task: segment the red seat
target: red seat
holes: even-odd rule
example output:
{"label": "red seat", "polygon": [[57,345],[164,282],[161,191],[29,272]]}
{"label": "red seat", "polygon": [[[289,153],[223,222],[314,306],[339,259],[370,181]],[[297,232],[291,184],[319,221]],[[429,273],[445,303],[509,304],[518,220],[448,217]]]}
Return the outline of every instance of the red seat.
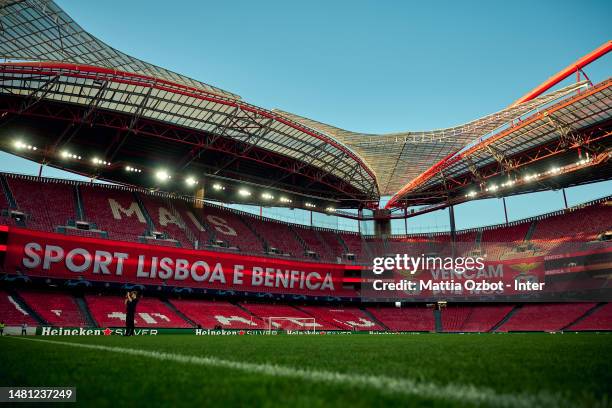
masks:
{"label": "red seat", "polygon": [[488,332],[497,324],[513,309],[512,305],[499,304],[501,305],[475,305],[471,306],[467,305],[450,306],[441,310],[441,316],[443,331],[455,332]]}
{"label": "red seat", "polygon": [[341,330],[383,330],[385,329],[357,307],[349,307],[315,306],[304,306],[299,309],[316,318],[316,322],[324,322],[330,326],[334,326]]}
{"label": "red seat", "polygon": [[564,328],[579,318],[596,305],[593,303],[563,303],[559,304],[531,304],[525,305],[514,313],[498,330],[503,332],[512,331],[556,331]]}
{"label": "red seat", "polygon": [[87,321],[78,306],[74,298],[70,295],[64,293],[53,291],[48,292],[36,291],[20,291],[20,295],[24,300],[39,316],[52,325],[66,327],[83,327],[87,326]]}
{"label": "red seat", "polygon": [[206,206],[198,211],[198,215],[204,218],[204,220],[212,229],[217,239],[225,242],[231,247],[236,247],[242,252],[257,254],[263,254],[264,250],[262,243],[248,227],[242,219],[243,216],[234,211],[224,210],[220,208],[211,206]]}
{"label": "red seat", "polygon": [[[135,316],[135,324],[137,327],[158,328],[187,328],[191,326],[166,305],[157,299],[151,298],[143,298],[138,303]],[[93,318],[100,327],[124,327],[126,307],[124,303],[124,298],[120,296],[96,296],[88,295],[86,300]]]}
{"label": "red seat", "polygon": [[593,312],[593,313],[583,318],[583,319],[569,327],[568,330],[612,330],[612,303],[607,303]]}
{"label": "red seat", "polygon": [[55,227],[67,225],[69,220],[75,220],[77,216],[74,197],[74,186],[65,182],[57,181],[38,181],[17,177],[7,177],[6,179],[17,204],[17,209],[27,214],[26,221],[27,228],[49,231],[54,231]]}
{"label": "red seat", "polygon": [[382,307],[378,308],[367,308],[368,311],[378,320],[392,331],[435,331],[435,322],[432,310],[424,307],[407,307],[403,308]]}
{"label": "red seat", "polygon": [[22,325],[24,322],[30,326],[37,326],[37,321],[17,303],[13,297],[4,291],[0,291],[0,322],[3,322],[7,325]]}
{"label": "red seat", "polygon": [[[108,237],[112,239],[126,241],[139,242],[139,237],[143,236],[148,228],[144,214],[138,207],[133,193],[129,191],[120,189],[92,185],[80,187],[86,221],[96,223],[97,228],[108,232]],[[121,209],[127,210],[131,209],[135,211],[129,215],[124,213]],[[111,202],[115,207],[116,211],[113,212]]]}
{"label": "red seat", "polygon": [[155,231],[165,233],[169,239],[173,239],[179,242],[181,247],[190,249],[194,248],[194,244],[188,236],[186,230],[187,226],[186,221],[176,208],[173,209],[174,205],[170,199],[163,200],[160,197],[150,196],[146,194],[140,194],[139,196],[153,222]]}
{"label": "red seat", "polygon": [[219,301],[191,300],[172,300],[172,304],[182,313],[191,320],[204,328],[214,328],[218,326],[227,329],[263,329],[267,328],[261,319],[246,312],[239,307],[228,302]]}
{"label": "red seat", "polygon": [[[241,305],[255,315],[261,318],[264,322],[266,328],[270,327],[269,326],[270,317],[285,318],[314,318],[310,315],[289,305],[259,304],[253,304],[243,303]],[[319,321],[315,319],[314,326],[311,321],[279,321],[277,325],[272,325],[287,331],[288,329],[295,330],[338,330],[338,327],[325,321]]]}

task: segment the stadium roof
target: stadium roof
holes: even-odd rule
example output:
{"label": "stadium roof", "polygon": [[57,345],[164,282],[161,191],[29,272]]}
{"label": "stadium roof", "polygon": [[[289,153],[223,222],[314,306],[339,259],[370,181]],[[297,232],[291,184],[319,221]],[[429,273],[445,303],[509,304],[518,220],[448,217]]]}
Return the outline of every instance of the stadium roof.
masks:
{"label": "stadium roof", "polygon": [[[406,206],[417,204],[432,204],[450,200],[461,201],[477,197],[481,198],[561,187],[610,178],[610,157],[612,150],[612,80],[608,79],[573,96],[546,107],[479,142],[467,147],[454,156],[440,162],[413,180],[394,197],[395,202],[390,207],[402,200]],[[576,161],[582,161],[578,167]]]}
{"label": "stadium roof", "polygon": [[218,88],[173,72],[130,56],[109,46],[84,30],[53,1],[43,0],[26,1],[12,0],[0,0],[0,36],[2,40],[1,53],[3,58],[37,61],[59,61],[103,67],[126,72],[141,74],[169,81],[239,99],[239,96]]}
{"label": "stadium roof", "polygon": [[316,129],[337,139],[359,154],[376,173],[381,195],[393,195],[401,188],[431,167],[431,165],[456,152],[471,142],[505,126],[510,122],[534,110],[573,93],[586,84],[578,83],[508,108],[456,127],[427,131],[412,131],[384,134],[368,134],[348,131],[285,112],[277,111],[288,117],[309,127]]}
{"label": "stadium roof", "polygon": [[[114,49],[85,31],[51,0],[0,1],[0,57],[8,61],[0,66],[0,96],[3,100],[4,121],[26,116],[70,122],[67,128],[56,130],[42,158],[30,152],[23,156],[74,171],[121,183],[140,183],[133,178],[112,170],[91,169],[71,163],[58,163],[51,157],[60,149],[70,147],[70,143],[94,148],[112,162],[128,163],[140,152],[147,152],[151,160],[176,164],[172,171],[197,172],[198,177],[216,177],[255,183],[259,185],[337,201],[339,207],[355,207],[365,202],[377,202],[380,196],[403,192],[434,164],[449,159],[467,146],[503,130],[523,117],[574,94],[587,85],[581,82],[543,95],[549,86],[540,87],[508,108],[456,127],[429,131],[410,131],[387,134],[367,134],[348,131],[278,110],[271,111],[243,102],[237,95],[139,60]],[[89,139],[83,128],[102,127],[124,133],[120,136],[111,136],[108,132]],[[72,108],[70,115],[56,108],[57,103]],[[49,129],[56,126],[56,122],[48,122]],[[111,118],[109,112],[124,116]]]}
{"label": "stadium roof", "polygon": [[[226,146],[225,152],[234,157],[226,159],[220,168],[208,170],[216,175],[235,179],[237,175],[221,171],[230,163],[249,160],[279,168],[276,159],[280,156],[292,159],[293,163],[279,166],[287,172],[279,176],[272,175],[266,180],[241,174],[243,180],[291,190],[296,183],[291,176],[307,174],[315,195],[334,198],[363,201],[378,199],[379,194],[374,173],[356,154],[343,144],[328,136],[267,110],[243,102],[235,95],[135,59],[113,49],[83,30],[62,10],[52,1],[0,1],[2,28],[0,32],[0,57],[15,62],[6,62],[0,69],[0,91],[2,95],[18,96],[39,102],[43,100],[79,105],[91,110],[110,110],[132,116],[132,125],[147,119],[201,132],[207,136],[192,140],[193,149],[187,152],[190,158],[172,157],[170,161],[196,164],[204,151],[214,148],[213,144],[221,140],[234,140],[235,146]],[[316,183],[325,187],[332,192],[317,191]],[[249,156],[260,152],[256,160]],[[266,156],[261,152],[270,152],[274,154]],[[125,182],[114,177],[113,181]]]}

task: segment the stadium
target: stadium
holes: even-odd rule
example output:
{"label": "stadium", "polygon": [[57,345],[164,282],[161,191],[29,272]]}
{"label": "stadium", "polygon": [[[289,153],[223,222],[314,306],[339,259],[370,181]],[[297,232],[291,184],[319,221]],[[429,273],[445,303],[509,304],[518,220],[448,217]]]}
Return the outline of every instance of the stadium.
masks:
{"label": "stadium", "polygon": [[[0,387],[74,387],[73,401],[83,405],[238,406],[502,406],[507,407],[610,406],[612,327],[612,190],[612,79],[591,82],[588,66],[611,56],[612,40],[588,51],[505,108],[458,126],[434,130],[375,134],[350,131],[278,109],[269,110],[244,101],[241,96],[132,57],[93,36],[52,0],[0,0],[0,151],[38,164],[38,175],[0,172]],[[564,198],[563,208],[520,219],[508,218],[507,198],[555,190]],[[503,201],[504,223],[458,229],[457,210],[480,200]],[[413,222],[434,213],[448,216],[448,229],[426,232],[413,230]],[[137,293],[134,338],[127,336],[126,292]],[[566,190],[601,185],[598,195],[569,205]],[[46,168],[69,172],[80,179],[44,176]],[[4,393],[0,402],[14,402],[22,396]],[[303,214],[302,223],[275,214]],[[355,226],[350,230],[337,227],[339,219]]]}

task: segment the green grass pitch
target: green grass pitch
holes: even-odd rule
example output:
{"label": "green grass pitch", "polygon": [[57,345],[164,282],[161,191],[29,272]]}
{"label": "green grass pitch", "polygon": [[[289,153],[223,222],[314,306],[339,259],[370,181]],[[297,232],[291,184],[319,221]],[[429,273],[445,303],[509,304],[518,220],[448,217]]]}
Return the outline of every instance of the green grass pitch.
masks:
{"label": "green grass pitch", "polygon": [[[211,336],[167,335],[155,337],[52,337],[29,340],[0,337],[0,386],[76,386],[78,406],[182,406],[351,407],[384,406],[464,407],[475,406],[560,406],[577,407],[612,406],[609,399],[612,392],[612,334],[565,334],[384,335],[306,336]],[[48,340],[110,347],[103,350],[49,343]],[[183,356],[209,357],[190,361]]]}

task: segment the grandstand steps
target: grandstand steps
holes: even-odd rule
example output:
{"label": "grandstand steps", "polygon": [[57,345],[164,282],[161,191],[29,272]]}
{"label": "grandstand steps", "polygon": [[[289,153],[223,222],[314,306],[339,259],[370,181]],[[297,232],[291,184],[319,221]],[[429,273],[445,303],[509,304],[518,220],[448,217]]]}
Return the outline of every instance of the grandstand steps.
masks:
{"label": "grandstand steps", "polygon": [[213,227],[208,223],[203,215],[204,209],[196,208],[194,203],[194,207],[190,209],[191,213],[204,229],[206,234],[208,237],[208,242],[211,243],[217,239],[215,231]]}
{"label": "grandstand steps", "polygon": [[133,195],[138,206],[140,210],[145,218],[149,232],[154,231],[156,228],[155,224],[152,219],[143,202],[138,193],[134,192],[133,191]]}
{"label": "grandstand steps", "polygon": [[251,224],[247,221],[246,217],[243,216],[239,214],[237,214],[237,215],[240,220],[254,235],[258,240],[260,243],[262,247],[262,251],[267,251],[268,247],[269,249],[269,245],[267,242]]}
{"label": "grandstand steps", "polygon": [[382,245],[383,243],[383,249],[384,255],[391,255],[389,248],[387,237],[384,233],[382,236],[381,234]]}
{"label": "grandstand steps", "polygon": [[370,259],[374,258],[374,254],[372,250],[372,249],[363,236],[363,235],[360,234],[360,238],[362,243],[362,248],[364,248],[366,253],[368,257],[368,259]]}
{"label": "grandstand steps", "polygon": [[496,324],[491,328],[490,332],[495,332],[502,326],[517,312],[522,308],[522,305],[516,305],[511,311],[502,318],[502,320]]}
{"label": "grandstand steps", "polygon": [[163,299],[162,302],[164,304],[182,319],[193,327],[197,327],[199,325],[189,318],[183,313],[172,303],[166,299]]}
{"label": "grandstand steps", "polygon": [[33,318],[37,321],[38,325],[43,325],[47,326],[50,324],[45,320],[29,306],[21,296],[14,290],[10,289],[6,289],[6,291],[19,306],[25,311]]}
{"label": "grandstand steps", "polygon": [[377,318],[365,308],[361,307],[359,309],[370,319],[374,322],[382,327],[386,330],[389,331],[391,331],[382,321]]}
{"label": "grandstand steps", "polygon": [[334,234],[343,249],[345,254],[350,252],[350,251],[344,240],[342,238],[340,234]]}
{"label": "grandstand steps", "polygon": [[[322,243],[323,246],[328,254],[334,254],[334,253],[333,249],[329,246],[329,244],[319,232],[317,229],[312,229],[312,230],[318,241]],[[324,254],[318,254],[320,259],[321,258],[323,257],[327,258],[328,257]]]}
{"label": "grandstand steps", "polygon": [[291,231],[297,240],[300,244],[304,251],[305,254],[309,249],[306,243],[303,239],[295,230],[293,226],[289,225],[288,226],[288,227]]}
{"label": "grandstand steps", "polygon": [[86,221],[84,208],[81,193],[79,188],[79,184],[74,187],[74,193],[75,207],[77,211],[77,220],[84,221]]}
{"label": "grandstand steps", "polygon": [[525,237],[524,240],[526,242],[530,241],[534,233],[537,226],[537,220],[533,220],[530,225]]}
{"label": "grandstand steps", "polygon": [[247,308],[242,305],[241,303],[237,302],[229,302],[233,305],[237,307],[249,315],[258,318],[256,319],[261,319],[260,317],[256,315]]}
{"label": "grandstand steps", "polygon": [[173,200],[166,198],[164,201],[167,207],[171,213],[175,218],[180,225],[180,227],[184,234],[187,239],[194,249],[196,245],[197,238],[192,230],[186,223],[181,215],[173,203]]}
{"label": "grandstand steps", "polygon": [[84,317],[85,317],[88,327],[98,327],[98,326],[90,311],[88,306],[85,300],[82,296],[75,296],[75,301],[79,309]]}
{"label": "grandstand steps", "polygon": [[4,176],[0,176],[0,184],[2,188],[4,194],[9,204],[10,209],[17,209],[17,204],[15,199],[6,180]]}
{"label": "grandstand steps", "polygon": [[607,304],[602,302],[602,303],[597,304],[590,309],[582,315],[570,323],[561,328],[561,331],[567,330],[569,328],[574,325],[579,323],[587,317],[598,311],[600,309],[606,305]]}
{"label": "grandstand steps", "polygon": [[441,312],[442,311],[434,309],[433,312],[435,324],[435,332],[443,332],[443,329]]}

